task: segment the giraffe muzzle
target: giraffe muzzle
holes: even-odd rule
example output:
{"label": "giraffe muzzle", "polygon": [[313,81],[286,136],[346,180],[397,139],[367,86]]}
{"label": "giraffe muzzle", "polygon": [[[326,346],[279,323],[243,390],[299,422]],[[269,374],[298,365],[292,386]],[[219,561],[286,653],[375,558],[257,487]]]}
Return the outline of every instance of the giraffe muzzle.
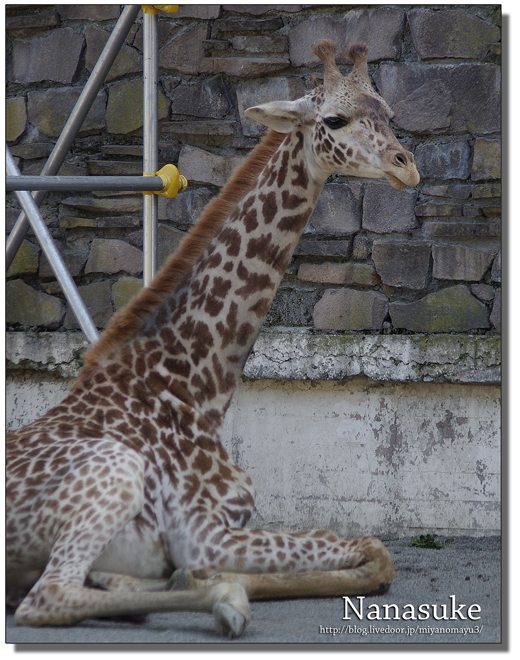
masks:
{"label": "giraffe muzzle", "polygon": [[401,189],[408,186],[415,187],[420,181],[420,176],[416,166],[413,154],[410,152],[402,150],[395,153],[391,159],[389,167],[384,171],[384,175],[389,184],[395,189]]}

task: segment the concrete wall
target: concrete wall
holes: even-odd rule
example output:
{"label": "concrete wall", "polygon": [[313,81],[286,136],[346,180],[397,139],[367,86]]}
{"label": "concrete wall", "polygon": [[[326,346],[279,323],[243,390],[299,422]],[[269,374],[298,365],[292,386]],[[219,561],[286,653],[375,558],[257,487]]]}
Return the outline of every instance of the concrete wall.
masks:
{"label": "concrete wall", "polygon": [[241,384],[228,414],[225,437],[227,448],[238,464],[249,473],[257,490],[256,511],[251,524],[258,527],[300,529],[323,526],[344,535],[376,534],[387,538],[419,533],[466,534],[497,534],[500,529],[500,389],[496,386],[417,383],[377,383],[365,377],[344,382],[316,381],[249,381]]}
{"label": "concrete wall", "polygon": [[[252,526],[293,529],[328,527],[344,535],[376,534],[386,538],[421,533],[486,535],[500,533],[500,343],[496,337],[440,336],[393,336],[325,335],[294,329],[281,332],[267,331],[260,335],[227,415],[223,442],[234,460],[250,474],[258,492]],[[62,399],[79,368],[85,342],[80,333],[9,333],[7,340],[8,371],[6,403],[8,428],[15,428],[31,421]]]}

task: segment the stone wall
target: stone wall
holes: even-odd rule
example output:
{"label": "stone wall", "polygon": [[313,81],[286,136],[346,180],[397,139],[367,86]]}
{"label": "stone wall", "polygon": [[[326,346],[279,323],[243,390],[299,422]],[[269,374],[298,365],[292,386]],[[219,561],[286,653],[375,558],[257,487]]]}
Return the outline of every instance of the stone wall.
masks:
{"label": "stone wall", "polygon": [[[320,37],[334,38],[341,49],[351,41],[366,40],[369,46],[369,71],[378,90],[396,112],[392,125],[400,141],[413,151],[422,177],[419,187],[396,192],[383,181],[330,177],[269,313],[266,325],[376,334],[442,333],[495,334],[500,328],[500,5],[373,6],[365,9],[350,5],[187,5],[176,14],[159,16],[160,118],[160,166],[172,161],[189,180],[189,189],[175,200],[160,199],[159,261],[174,251],[204,205],[258,140],[264,129],[244,116],[245,108],[270,100],[300,97],[322,73],[318,61],[310,55],[310,45]],[[7,8],[7,138],[23,174],[39,173],[120,13],[119,5],[12,5]],[[142,204],[140,194],[50,193],[41,210],[99,329],[140,289],[142,272]],[[138,174],[142,172],[142,24],[138,18],[59,174]],[[34,237],[29,232],[8,273],[6,318],[9,330],[64,331],[78,326]],[[19,215],[13,194],[8,196],[7,232]],[[343,54],[338,60],[344,73],[350,68]]]}

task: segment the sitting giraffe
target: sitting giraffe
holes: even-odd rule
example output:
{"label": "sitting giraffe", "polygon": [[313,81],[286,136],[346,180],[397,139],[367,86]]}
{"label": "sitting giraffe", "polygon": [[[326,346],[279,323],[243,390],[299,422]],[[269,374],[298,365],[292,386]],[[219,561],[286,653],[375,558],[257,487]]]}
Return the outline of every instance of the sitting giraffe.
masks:
{"label": "sitting giraffe", "polygon": [[385,178],[394,189],[418,185],[419,177],[412,154],[401,147],[388,125],[393,112],[371,86],[367,68],[367,47],[362,43],[349,48],[354,67],[346,78],[335,65],[335,43],[324,40],[312,48],[324,65],[324,83],[297,101],[272,102],[247,110],[246,115],[271,129],[205,210],[197,223],[151,284],[114,317],[98,342],[86,352],[82,370],[66,398],[37,421],[8,435],[6,544],[8,603],[16,607],[15,622],[26,625],[69,625],[87,618],[180,610],[213,612],[219,632],[231,637],[240,635],[249,622],[249,598],[361,595],[386,592],[394,576],[392,560],[384,545],[376,538],[344,539],[327,530],[287,533],[245,528],[254,508],[254,490],[250,478],[234,464],[220,441],[223,419],[245,363],[291,257],[326,180],[335,171],[359,177]]}

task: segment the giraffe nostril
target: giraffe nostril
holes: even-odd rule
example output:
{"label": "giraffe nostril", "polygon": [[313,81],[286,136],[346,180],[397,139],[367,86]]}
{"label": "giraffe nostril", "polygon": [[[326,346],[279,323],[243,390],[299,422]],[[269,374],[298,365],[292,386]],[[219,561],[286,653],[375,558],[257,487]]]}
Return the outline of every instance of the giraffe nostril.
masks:
{"label": "giraffe nostril", "polygon": [[394,159],[395,164],[399,166],[406,166],[407,164],[407,160],[405,156],[401,154],[396,154],[395,158]]}

